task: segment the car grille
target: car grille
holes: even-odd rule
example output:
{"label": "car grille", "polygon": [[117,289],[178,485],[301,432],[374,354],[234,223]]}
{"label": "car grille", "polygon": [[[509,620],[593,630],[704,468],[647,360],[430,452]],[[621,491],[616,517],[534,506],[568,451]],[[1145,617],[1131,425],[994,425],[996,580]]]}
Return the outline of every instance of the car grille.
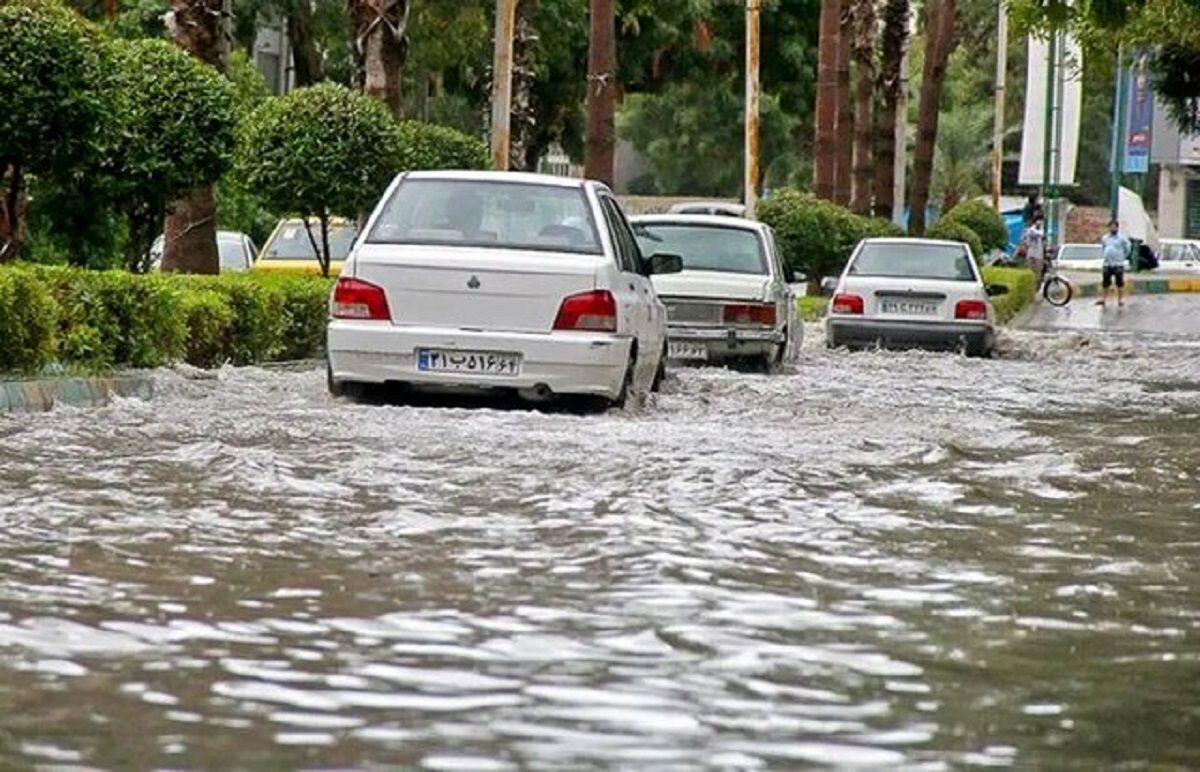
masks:
{"label": "car grille", "polygon": [[673,323],[716,324],[720,323],[722,316],[722,308],[720,304],[712,303],[684,301],[665,299],[664,303],[667,309],[668,321]]}

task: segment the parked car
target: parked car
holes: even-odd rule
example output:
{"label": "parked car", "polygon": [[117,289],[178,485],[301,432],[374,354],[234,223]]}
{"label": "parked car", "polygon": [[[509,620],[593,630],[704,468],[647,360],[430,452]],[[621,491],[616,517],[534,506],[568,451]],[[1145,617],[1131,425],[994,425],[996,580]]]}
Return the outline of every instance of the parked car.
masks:
{"label": "parked car", "polygon": [[328,337],[330,392],[354,395],[366,384],[399,384],[469,390],[505,390],[533,400],[582,395],[590,404],[621,405],[633,394],[639,397],[662,381],[666,345],[666,310],[655,294],[650,275],[680,271],[682,260],[675,254],[642,255],[629,224],[611,191],[601,183],[540,175],[487,172],[414,172],[397,176],[372,215],[333,292]]}
{"label": "parked car", "polygon": [[[253,266],[257,250],[250,237],[241,232],[220,230],[216,232],[221,273],[247,272]],[[160,270],[165,246],[165,237],[160,234],[153,243],[150,250],[151,270]]]}
{"label": "parked car", "polygon": [[[1078,243],[1068,243],[1060,246],[1056,253],[1055,259],[1060,270],[1090,271],[1101,271],[1103,267],[1103,255],[1100,244]],[[1132,266],[1129,260],[1126,260],[1126,270],[1132,270]]]}
{"label": "parked car", "polygon": [[746,209],[743,204],[723,201],[693,201],[676,203],[667,210],[672,214],[717,215],[741,218],[745,216]]}
{"label": "parked car", "polygon": [[827,345],[832,348],[886,346],[960,350],[970,355],[987,356],[995,347],[995,316],[987,297],[1007,293],[1007,288],[1000,285],[985,287],[969,247],[959,242],[903,238],[864,239],[856,248],[840,278],[836,280],[826,320]]}
{"label": "parked car", "polygon": [[772,232],[765,224],[740,218],[712,215],[652,215],[632,218],[633,226],[643,252],[664,252],[681,255],[684,264],[682,273],[653,277],[655,289],[667,307],[670,359],[705,362],[738,360],[755,362],[772,373],[794,358],[802,341],[803,327],[795,318],[795,294],[789,282],[794,278],[779,255]]}
{"label": "parked car", "polygon": [[1181,239],[1160,239],[1159,268],[1165,272],[1186,273],[1200,273],[1200,241]]}
{"label": "parked car", "polygon": [[[320,239],[318,224],[312,222],[312,237],[306,228],[303,219],[289,218],[279,222],[265,244],[254,267],[255,272],[303,274],[321,273],[321,269],[311,237]],[[356,222],[335,218],[329,223],[330,275],[337,276],[358,235],[358,228]]]}

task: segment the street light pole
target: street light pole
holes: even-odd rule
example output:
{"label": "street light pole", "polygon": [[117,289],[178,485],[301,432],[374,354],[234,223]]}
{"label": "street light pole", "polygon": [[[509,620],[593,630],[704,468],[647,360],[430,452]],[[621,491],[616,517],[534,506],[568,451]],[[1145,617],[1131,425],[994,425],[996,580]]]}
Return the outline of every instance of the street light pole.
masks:
{"label": "street light pole", "polygon": [[515,15],[517,0],[497,0],[496,8],[492,96],[491,151],[493,168],[500,171],[508,171],[510,164],[511,105]]}
{"label": "street light pole", "polygon": [[1008,26],[1007,9],[1003,0],[1000,1],[998,14],[994,119],[992,163],[992,195],[993,207],[999,211],[1002,192],[1003,150],[1005,121],[1005,106],[1007,71],[1007,54]]}
{"label": "street light pole", "polygon": [[1125,122],[1127,95],[1125,71],[1123,60],[1123,52],[1119,47],[1117,57],[1116,70],[1116,81],[1113,118],[1112,123],[1112,142],[1110,162],[1110,190],[1109,199],[1111,219],[1117,219],[1119,214],[1119,197],[1124,161],[1124,148]]}
{"label": "street light pole", "polygon": [[751,218],[755,217],[760,170],[760,0],[746,0],[745,104],[744,141],[744,191],[745,217]]}

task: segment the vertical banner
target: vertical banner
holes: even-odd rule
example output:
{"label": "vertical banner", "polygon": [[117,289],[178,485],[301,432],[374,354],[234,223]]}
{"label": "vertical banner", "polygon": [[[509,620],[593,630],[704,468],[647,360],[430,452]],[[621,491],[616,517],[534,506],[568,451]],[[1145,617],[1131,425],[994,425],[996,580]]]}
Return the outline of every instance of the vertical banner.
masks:
{"label": "vertical banner", "polygon": [[1052,172],[1053,179],[1044,181],[1044,158],[1047,112],[1047,76],[1049,47],[1047,38],[1032,36],[1028,37],[1025,106],[1018,184],[1024,186],[1039,186],[1045,183],[1064,185],[1075,185],[1082,107],[1082,78],[1083,54],[1077,39],[1070,35],[1064,35],[1065,45],[1061,47],[1056,76],[1062,79],[1061,89],[1055,89],[1062,98],[1062,104],[1052,106],[1061,112],[1062,133],[1054,148],[1058,161],[1057,175]]}
{"label": "vertical banner", "polygon": [[1137,52],[1132,63],[1122,74],[1126,79],[1126,92],[1128,96],[1125,119],[1123,171],[1127,173],[1146,174],[1149,169],[1154,100],[1146,64],[1147,58],[1143,52]]}

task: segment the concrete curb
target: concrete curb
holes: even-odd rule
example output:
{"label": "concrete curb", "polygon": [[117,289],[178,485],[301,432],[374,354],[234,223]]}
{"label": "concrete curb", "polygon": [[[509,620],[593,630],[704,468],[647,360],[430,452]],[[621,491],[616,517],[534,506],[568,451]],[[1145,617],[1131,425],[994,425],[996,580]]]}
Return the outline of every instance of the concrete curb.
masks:
{"label": "concrete curb", "polygon": [[[1200,278],[1142,278],[1135,275],[1126,278],[1127,290],[1133,294],[1161,294],[1191,292],[1200,292]],[[1096,282],[1076,283],[1076,289],[1081,297],[1097,297],[1101,290],[1101,285],[1098,279]]]}
{"label": "concrete curb", "polygon": [[153,396],[153,385],[150,378],[137,376],[114,376],[110,377],[87,377],[47,379],[16,381],[0,381],[0,412],[43,412],[53,409],[57,404],[75,407],[97,407],[109,404],[114,396],[148,399]]}

